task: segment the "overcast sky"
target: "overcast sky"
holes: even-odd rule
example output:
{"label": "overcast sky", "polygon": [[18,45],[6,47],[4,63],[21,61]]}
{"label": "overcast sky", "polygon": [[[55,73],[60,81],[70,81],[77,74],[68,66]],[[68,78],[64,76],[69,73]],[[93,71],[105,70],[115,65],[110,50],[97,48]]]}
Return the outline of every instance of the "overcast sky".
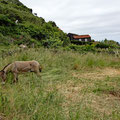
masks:
{"label": "overcast sky", "polygon": [[20,0],[22,3],[28,7],[33,9],[33,13],[38,13],[36,14],[40,17],[42,17],[47,21],[55,21],[56,23],[64,32],[69,33],[84,34],[90,34],[92,38],[93,39],[98,40],[102,40],[106,38],[112,40],[119,41],[120,43],[120,0]]}

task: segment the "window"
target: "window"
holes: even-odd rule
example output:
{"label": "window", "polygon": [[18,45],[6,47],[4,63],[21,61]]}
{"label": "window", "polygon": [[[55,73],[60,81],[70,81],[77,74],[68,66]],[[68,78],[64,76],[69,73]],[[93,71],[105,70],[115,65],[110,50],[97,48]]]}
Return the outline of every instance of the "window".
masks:
{"label": "window", "polygon": [[81,41],[81,39],[78,40]]}
{"label": "window", "polygon": [[85,43],[86,42],[89,40],[85,39]]}

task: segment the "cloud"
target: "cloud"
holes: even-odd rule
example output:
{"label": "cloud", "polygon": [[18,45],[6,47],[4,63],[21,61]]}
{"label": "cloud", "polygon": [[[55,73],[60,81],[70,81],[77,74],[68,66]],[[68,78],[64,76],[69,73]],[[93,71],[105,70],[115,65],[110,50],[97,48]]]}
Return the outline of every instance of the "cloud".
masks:
{"label": "cloud", "polygon": [[56,23],[63,31],[68,33],[71,32],[79,34],[90,34],[94,40],[102,40],[106,38],[115,40],[120,42],[120,17],[120,9],[119,4],[120,6],[120,0],[75,0],[34,0],[20,0],[22,3],[29,7],[33,9],[34,12],[38,14],[38,16],[45,18],[46,21],[50,21],[51,20],[56,22]]}

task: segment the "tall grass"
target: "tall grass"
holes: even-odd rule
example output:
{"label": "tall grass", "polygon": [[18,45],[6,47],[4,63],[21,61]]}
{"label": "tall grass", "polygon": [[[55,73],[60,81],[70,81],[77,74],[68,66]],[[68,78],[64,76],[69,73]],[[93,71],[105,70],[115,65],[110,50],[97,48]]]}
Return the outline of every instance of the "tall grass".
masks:
{"label": "tall grass", "polygon": [[[95,77],[100,71],[109,68],[120,70],[118,68],[120,67],[119,58],[115,58],[114,56],[106,54],[92,54],[94,53],[81,54],[71,51],[65,51],[52,49],[38,48],[31,49],[30,49],[16,53],[11,56],[8,56],[4,59],[0,58],[0,68],[9,63],[18,60],[37,60],[42,65],[43,69],[41,74],[41,78],[37,77],[34,73],[28,73],[19,75],[19,82],[15,84],[11,84],[12,78],[8,74],[8,80],[5,85],[0,85],[0,115],[3,119],[14,120],[109,120],[107,119],[114,120],[120,120],[120,102],[118,99],[118,97],[107,94],[108,93],[103,91],[115,90],[119,90],[120,84],[120,76],[118,75],[110,77],[111,76],[104,76],[99,78]],[[91,72],[96,74],[92,74],[90,79],[90,76],[85,76],[86,74]]]}

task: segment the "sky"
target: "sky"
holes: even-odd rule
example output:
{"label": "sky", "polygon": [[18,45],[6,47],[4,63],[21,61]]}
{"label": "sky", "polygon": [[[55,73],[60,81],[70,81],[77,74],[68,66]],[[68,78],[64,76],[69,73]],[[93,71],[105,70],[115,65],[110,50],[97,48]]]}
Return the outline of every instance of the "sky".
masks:
{"label": "sky", "polygon": [[48,22],[49,21],[54,21],[60,29],[67,33],[73,33],[81,35],[87,34],[91,35],[92,39],[99,41],[99,40],[103,40],[106,38],[110,40],[114,40],[118,42],[120,42],[120,0],[20,0],[23,4],[30,8],[32,8],[33,12],[33,13],[37,13],[37,16],[42,17]]}

